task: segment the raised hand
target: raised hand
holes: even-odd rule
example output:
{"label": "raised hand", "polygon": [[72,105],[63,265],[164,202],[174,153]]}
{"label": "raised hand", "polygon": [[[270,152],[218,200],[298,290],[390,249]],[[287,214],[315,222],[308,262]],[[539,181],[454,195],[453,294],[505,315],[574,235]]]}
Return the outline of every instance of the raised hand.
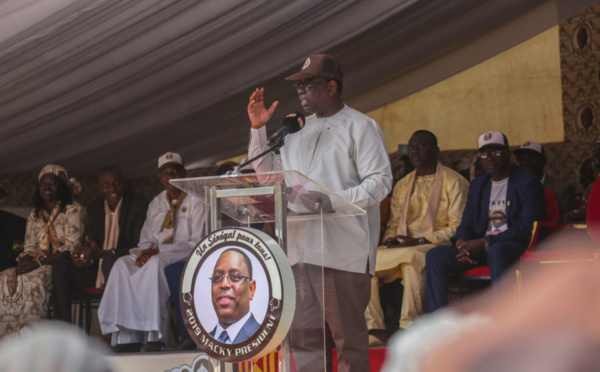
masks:
{"label": "raised hand", "polygon": [[264,98],[264,88],[257,88],[252,94],[249,100],[248,109],[248,115],[251,122],[252,128],[257,129],[263,127],[268,121],[272,116],[276,108],[280,101],[274,101],[268,109],[265,107]]}

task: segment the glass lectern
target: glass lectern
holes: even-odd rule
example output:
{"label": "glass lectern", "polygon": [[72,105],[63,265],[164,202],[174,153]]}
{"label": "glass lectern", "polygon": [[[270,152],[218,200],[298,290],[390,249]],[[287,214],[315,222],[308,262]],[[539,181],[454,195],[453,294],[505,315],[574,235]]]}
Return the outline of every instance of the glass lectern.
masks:
{"label": "glass lectern", "polygon": [[[323,259],[327,244],[324,231],[344,225],[344,218],[366,214],[364,210],[300,173],[295,171],[285,171],[253,174],[241,174],[233,176],[193,178],[170,180],[173,185],[206,203],[207,211],[207,233],[224,227],[239,226],[261,229],[271,235],[286,253],[294,271],[297,291],[296,302],[318,299],[319,302],[326,301],[323,286]],[[320,308],[311,313],[311,329],[301,328],[305,325],[293,323],[291,329],[292,337],[291,346],[289,335],[281,346],[277,362],[279,371],[307,371],[310,364],[310,371],[325,370],[326,337],[324,315]],[[308,345],[304,341],[297,349],[294,334],[298,330],[314,335]],[[301,268],[305,265],[311,265],[311,271],[303,271],[304,276],[302,282],[298,282],[295,269]],[[306,288],[306,272],[310,272],[310,288]],[[229,370],[228,366],[223,365],[223,370]],[[315,293],[315,288],[319,288],[319,292]]]}

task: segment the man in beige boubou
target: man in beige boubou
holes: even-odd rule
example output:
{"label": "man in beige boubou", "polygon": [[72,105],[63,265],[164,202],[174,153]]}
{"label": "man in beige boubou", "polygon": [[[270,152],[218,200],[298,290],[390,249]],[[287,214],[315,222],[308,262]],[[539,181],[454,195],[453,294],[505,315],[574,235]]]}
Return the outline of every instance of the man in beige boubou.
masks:
{"label": "man in beige boubou", "polygon": [[427,130],[418,130],[410,138],[408,148],[409,161],[415,166],[415,170],[398,182],[393,191],[391,206],[391,214],[384,236],[384,245],[378,248],[376,272],[372,279],[371,298],[365,314],[370,334],[369,340],[371,346],[380,346],[384,343],[377,337],[385,328],[383,311],[380,304],[379,291],[380,281],[389,282],[402,277],[404,289],[400,319],[400,328],[408,328],[415,318],[423,313],[423,295],[425,280],[424,272],[426,251],[437,245],[448,244],[460,223],[463,210],[466,203],[469,185],[465,178],[451,169],[441,165],[438,160],[439,150],[436,136]]}

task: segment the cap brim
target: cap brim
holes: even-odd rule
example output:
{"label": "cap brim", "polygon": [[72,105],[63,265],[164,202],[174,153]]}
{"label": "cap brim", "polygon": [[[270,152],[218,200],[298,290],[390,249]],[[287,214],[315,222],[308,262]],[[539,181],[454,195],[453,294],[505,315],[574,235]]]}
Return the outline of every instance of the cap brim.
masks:
{"label": "cap brim", "polygon": [[478,149],[481,150],[494,147],[503,148],[507,148],[508,146],[500,144],[494,143],[490,144],[487,144]]}
{"label": "cap brim", "polygon": [[303,71],[299,71],[301,72],[296,73],[285,78],[284,80],[289,81],[298,81],[316,78],[318,75],[307,73]]}
{"label": "cap brim", "polygon": [[537,150],[525,148],[520,148],[516,150],[515,149],[514,154],[517,155],[520,153],[529,152],[541,155],[543,153],[538,152]]}
{"label": "cap brim", "polygon": [[181,163],[177,162],[167,162],[165,163],[164,163],[158,168],[159,170],[168,165],[173,164],[183,166]]}

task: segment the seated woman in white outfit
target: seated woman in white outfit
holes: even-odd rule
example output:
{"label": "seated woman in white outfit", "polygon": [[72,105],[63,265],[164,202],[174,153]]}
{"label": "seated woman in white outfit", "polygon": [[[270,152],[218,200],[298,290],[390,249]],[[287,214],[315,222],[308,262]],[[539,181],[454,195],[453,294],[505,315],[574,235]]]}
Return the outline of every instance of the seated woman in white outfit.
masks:
{"label": "seated woman in white outfit", "polygon": [[81,205],[73,201],[73,192],[79,193],[81,187],[73,178],[69,179],[66,170],[61,166],[49,164],[42,169],[38,177],[38,183],[34,198],[34,209],[28,217],[23,252],[18,258],[18,266],[0,272],[0,337],[16,331],[29,323],[47,318],[52,285],[51,265],[58,256],[70,254],[74,245],[80,242],[84,226],[85,210]]}

